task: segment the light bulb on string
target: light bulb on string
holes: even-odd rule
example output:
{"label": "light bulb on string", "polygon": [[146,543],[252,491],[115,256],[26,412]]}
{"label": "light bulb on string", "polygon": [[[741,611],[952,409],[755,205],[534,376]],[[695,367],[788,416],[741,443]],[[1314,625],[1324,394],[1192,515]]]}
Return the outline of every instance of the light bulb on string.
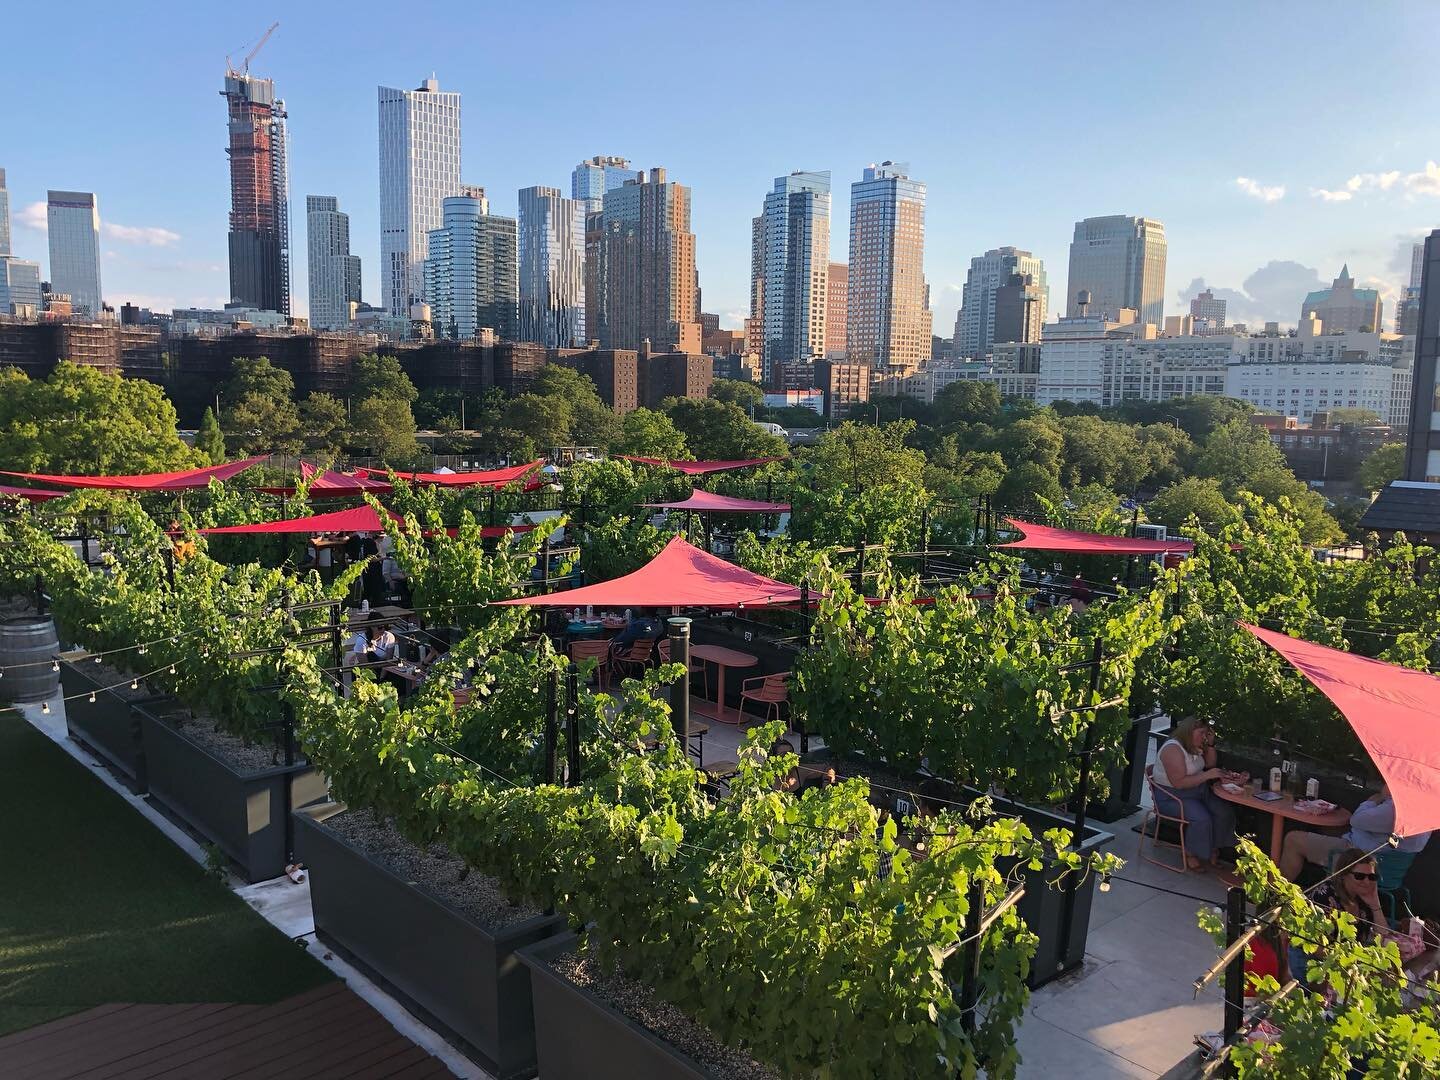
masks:
{"label": "light bulb on string", "polygon": [[47,715],[50,714],[51,710],[48,702],[42,703],[42,713]]}
{"label": "light bulb on string", "polygon": [[88,699],[89,703],[96,703],[97,699],[96,693],[93,690],[89,695]]}
{"label": "light bulb on string", "polygon": [[138,655],[146,655],[147,651],[147,646],[143,644],[138,647]]}
{"label": "light bulb on string", "polygon": [[176,666],[172,664],[169,668],[169,674],[174,676],[177,672]]}
{"label": "light bulb on string", "polygon": [[60,671],[60,666],[57,659],[56,661],[52,661],[51,670],[52,672],[57,673]]}
{"label": "light bulb on string", "polygon": [[130,683],[130,688],[133,692],[133,690],[138,690],[138,679],[133,679]]}

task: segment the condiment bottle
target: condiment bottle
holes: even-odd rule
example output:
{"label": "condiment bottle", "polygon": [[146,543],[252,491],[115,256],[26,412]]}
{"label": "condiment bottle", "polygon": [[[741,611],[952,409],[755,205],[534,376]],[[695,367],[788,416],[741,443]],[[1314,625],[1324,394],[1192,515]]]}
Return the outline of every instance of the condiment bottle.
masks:
{"label": "condiment bottle", "polygon": [[1269,786],[1269,790],[1273,792],[1280,792],[1282,785],[1282,770],[1279,766],[1275,766],[1270,769]]}
{"label": "condiment bottle", "polygon": [[1307,780],[1305,791],[1307,799],[1316,799],[1318,796],[1318,779],[1313,776]]}

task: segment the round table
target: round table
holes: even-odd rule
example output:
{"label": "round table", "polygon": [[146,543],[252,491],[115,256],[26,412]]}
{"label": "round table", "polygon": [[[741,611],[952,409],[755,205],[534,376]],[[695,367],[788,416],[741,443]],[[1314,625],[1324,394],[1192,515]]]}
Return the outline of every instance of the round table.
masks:
{"label": "round table", "polygon": [[1338,808],[1328,814],[1320,815],[1296,810],[1294,796],[1285,793],[1280,799],[1269,801],[1258,798],[1256,785],[1253,781],[1238,792],[1226,790],[1224,781],[1214,781],[1211,791],[1225,801],[1259,810],[1272,816],[1271,841],[1269,855],[1271,860],[1278,863],[1280,859],[1284,833],[1284,823],[1286,819],[1304,823],[1315,829],[1342,828],[1348,824],[1351,816],[1348,810]]}

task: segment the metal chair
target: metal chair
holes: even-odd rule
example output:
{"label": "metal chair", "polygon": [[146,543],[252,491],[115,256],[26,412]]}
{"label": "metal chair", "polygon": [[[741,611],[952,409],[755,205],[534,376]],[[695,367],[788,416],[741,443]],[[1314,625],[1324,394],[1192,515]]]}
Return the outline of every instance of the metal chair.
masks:
{"label": "metal chair", "polygon": [[[1177,801],[1167,793],[1157,793],[1158,786],[1153,778],[1153,764],[1145,767],[1145,778],[1152,797],[1152,805],[1143,819],[1137,853],[1144,860],[1173,872],[1186,873],[1188,869],[1188,857],[1185,845],[1185,828],[1188,823],[1181,803],[1178,816],[1159,812],[1157,794],[1165,794],[1166,799]],[[1148,826],[1152,819],[1156,823],[1151,848],[1162,846],[1178,847],[1181,858],[1179,867],[1145,854],[1144,846],[1148,833]],[[1178,844],[1160,840],[1160,824],[1164,820],[1176,825],[1179,838]]]}
{"label": "metal chair", "polygon": [[569,644],[569,655],[571,660],[577,663],[587,660],[595,660],[597,687],[603,689],[608,685],[610,672],[610,662],[609,643],[603,640],[575,640]]}
{"label": "metal chair", "polygon": [[[708,668],[703,662],[691,658],[688,667],[688,673],[693,675],[698,672],[702,675],[702,695],[708,697]],[[671,644],[669,638],[661,638],[656,645],[660,665],[671,663]]]}
{"label": "metal chair", "polygon": [[1388,900],[1388,917],[1393,926],[1397,921],[1397,901],[1405,903],[1407,910],[1410,906],[1410,892],[1404,882],[1417,853],[1386,849],[1375,854],[1378,877],[1377,890],[1382,899]]}
{"label": "metal chair", "polygon": [[633,672],[642,677],[645,670],[650,664],[656,643],[654,639],[641,638],[622,649],[611,649],[608,654],[611,669],[628,676]]}
{"label": "metal chair", "polygon": [[791,673],[786,671],[745,679],[742,683],[740,698],[740,710],[742,714],[746,700],[759,702],[765,705],[765,719],[769,720],[772,709],[776,719],[780,720],[780,706],[788,702],[788,680]]}

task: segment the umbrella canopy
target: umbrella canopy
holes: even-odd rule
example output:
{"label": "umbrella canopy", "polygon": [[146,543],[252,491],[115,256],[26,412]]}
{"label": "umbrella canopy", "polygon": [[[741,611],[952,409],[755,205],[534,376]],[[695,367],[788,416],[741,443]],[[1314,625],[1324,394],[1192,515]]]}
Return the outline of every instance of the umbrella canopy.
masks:
{"label": "umbrella canopy", "polygon": [[363,506],[304,517],[234,526],[196,530],[205,535],[297,533],[312,535],[329,532],[382,532],[384,527],[379,514],[369,504]]}
{"label": "umbrella canopy", "polygon": [[1194,544],[1188,541],[1161,541],[1109,535],[1047,527],[1006,517],[1007,523],[1024,534],[1024,539],[997,546],[1001,549],[1023,549],[1081,554],[1122,555],[1184,554],[1193,552]]}
{"label": "umbrella canopy", "polygon": [[791,508],[789,504],[751,500],[725,496],[696,489],[684,501],[653,504],[641,504],[647,508],[713,512],[754,513],[779,513],[788,512]]}
{"label": "umbrella canopy", "polygon": [[1395,833],[1403,837],[1440,829],[1440,704],[1440,676],[1323,646],[1242,622],[1241,627],[1278,652],[1315,686],[1343,713],[1386,781],[1395,806]]}
{"label": "umbrella canopy", "polygon": [[265,459],[259,456],[222,465],[174,472],[119,476],[71,476],[0,471],[3,474],[51,484],[59,487],[141,491],[174,491],[207,487],[211,480],[226,481]]}
{"label": "umbrella canopy", "polygon": [[43,501],[63,497],[66,492],[41,489],[0,485],[0,498],[18,498],[33,501]]}
{"label": "umbrella canopy", "polygon": [[[496,488],[504,487],[517,481],[544,463],[540,459],[524,464],[495,470],[464,472],[397,472],[396,476],[411,482],[451,487],[478,486]],[[366,477],[386,475],[373,470],[359,469],[356,476]]]}
{"label": "umbrella canopy", "polygon": [[728,471],[771,463],[782,459],[773,457],[757,459],[713,461],[695,461],[667,460],[629,455],[613,455],[617,457],[643,464],[655,466],[667,466],[687,475],[700,475],[717,472]]}
{"label": "umbrella canopy", "polygon": [[498,601],[502,604],[559,607],[591,605],[613,608],[638,607],[703,607],[723,609],[798,603],[802,593],[798,587],[759,575],[702,551],[676,535],[653,560],[635,572],[616,579],[558,593]]}

